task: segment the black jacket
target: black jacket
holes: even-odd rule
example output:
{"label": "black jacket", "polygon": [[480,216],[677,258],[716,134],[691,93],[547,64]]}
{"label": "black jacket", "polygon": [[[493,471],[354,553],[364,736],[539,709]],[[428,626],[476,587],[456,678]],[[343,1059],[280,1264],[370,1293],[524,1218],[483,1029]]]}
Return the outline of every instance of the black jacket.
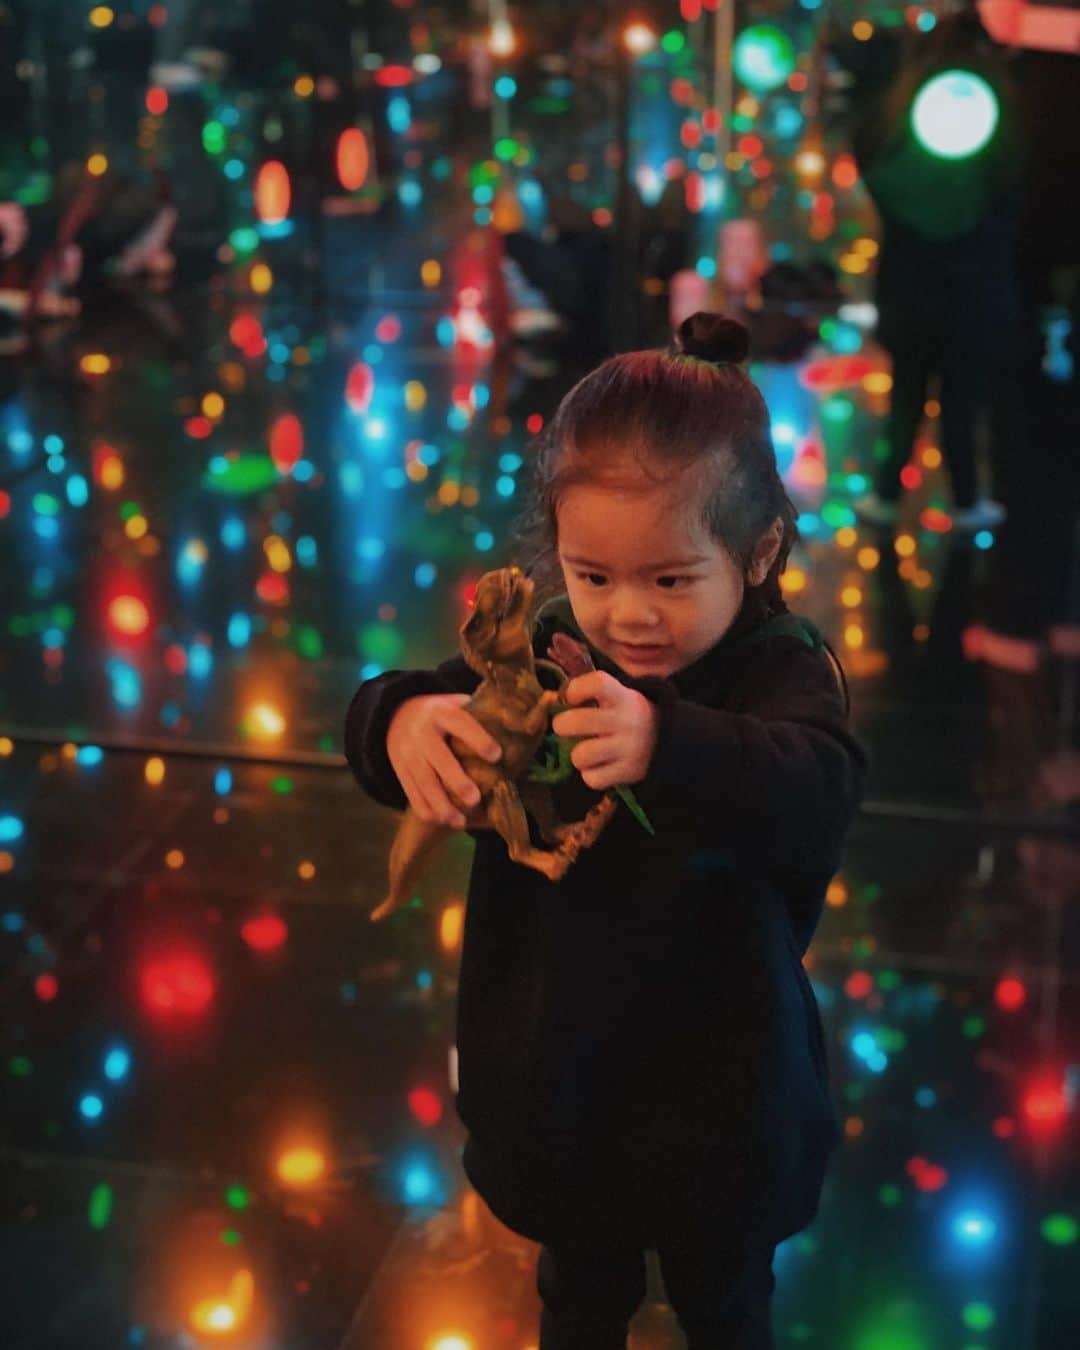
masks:
{"label": "black jacket", "polygon": [[[470,1133],[463,1160],[467,1176],[501,1221],[534,1241],[551,1242],[566,1234],[651,1248],[694,1231],[779,1243],[814,1218],[829,1153],[838,1141],[819,1011],[801,960],[815,929],[864,783],[865,753],[850,733],[836,675],[814,626],[788,615],[765,632],[766,606],[759,593],[750,590],[734,626],[711,650],[671,678],[628,676],[594,648],[593,660],[659,705],[659,735],[648,775],[633,789],[656,831],[652,837],[622,804],[598,841],[556,885],[510,859],[500,835],[477,829],[460,968],[457,1026],[460,1117]],[[420,693],[473,691],[479,680],[459,655],[431,671],[389,671],[362,684],[347,714],[346,753],[361,787],[383,805],[402,809],[407,802],[386,755],[386,726],[402,700]],[[578,819],[598,796],[577,775],[554,791],[562,819]],[[581,638],[565,599],[542,612],[533,649],[542,657],[557,626]]]}

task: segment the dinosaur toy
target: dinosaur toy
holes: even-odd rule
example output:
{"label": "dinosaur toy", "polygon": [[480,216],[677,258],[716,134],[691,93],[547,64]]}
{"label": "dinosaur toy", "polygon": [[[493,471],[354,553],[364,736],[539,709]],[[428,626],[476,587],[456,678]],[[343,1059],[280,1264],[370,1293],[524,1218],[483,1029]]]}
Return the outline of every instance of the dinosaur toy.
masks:
{"label": "dinosaur toy", "polygon": [[[503,754],[495,764],[483,759],[453,734],[447,744],[482,793],[479,803],[471,808],[454,799],[466,819],[466,829],[494,828],[504,837],[511,860],[538,870],[551,881],[559,881],[578,856],[598,838],[622,797],[647,829],[652,830],[628,788],[610,789],[578,822],[562,823],[556,813],[549,786],[574,773],[569,753],[578,738],[559,737],[549,732],[551,718],[569,707],[561,697],[568,679],[593,667],[587,648],[565,634],[556,634],[548,652],[556,660],[535,659],[532,647],[532,602],[535,584],[516,565],[486,573],[477,582],[475,606],[460,630],[461,650],[468,666],[482,677],[466,708],[502,746]],[[390,848],[388,895],[369,917],[380,921],[410,897],[430,855],[453,831],[451,827],[424,821],[408,806]],[[527,811],[534,817],[549,849],[535,847],[530,838]],[[559,681],[557,690],[542,687],[537,668],[545,668]],[[544,745],[546,763],[536,763],[537,751]]]}

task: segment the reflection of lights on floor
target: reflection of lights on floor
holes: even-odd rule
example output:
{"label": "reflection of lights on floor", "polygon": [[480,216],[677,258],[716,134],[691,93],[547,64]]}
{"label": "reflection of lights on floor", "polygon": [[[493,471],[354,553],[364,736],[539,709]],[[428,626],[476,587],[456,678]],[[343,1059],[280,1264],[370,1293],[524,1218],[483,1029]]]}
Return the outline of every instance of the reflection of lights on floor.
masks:
{"label": "reflection of lights on floor", "polygon": [[256,737],[270,739],[281,736],[286,728],[286,722],[282,714],[272,704],[261,702],[250,706],[246,720],[251,735]]}
{"label": "reflection of lights on floor", "polygon": [[246,1322],[252,1304],[254,1292],[254,1282],[251,1272],[245,1269],[236,1272],[230,1281],[226,1297],[211,1296],[198,1302],[190,1312],[190,1321],[193,1328],[203,1334],[222,1335],[234,1332]]}

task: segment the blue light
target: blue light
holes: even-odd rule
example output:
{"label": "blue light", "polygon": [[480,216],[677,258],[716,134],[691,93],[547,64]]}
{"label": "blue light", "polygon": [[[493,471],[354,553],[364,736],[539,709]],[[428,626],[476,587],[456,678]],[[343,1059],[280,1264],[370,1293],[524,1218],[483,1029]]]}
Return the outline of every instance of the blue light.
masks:
{"label": "blue light", "polygon": [[8,446],[14,454],[26,454],[33,448],[33,439],[30,433],[24,429],[16,429],[8,433]]}
{"label": "blue light", "polygon": [[285,344],[279,341],[275,341],[270,344],[268,350],[268,355],[270,360],[283,365],[289,361],[291,353],[289,347]]}
{"label": "blue light", "polygon": [[36,516],[33,523],[34,532],[41,538],[49,540],[53,539],[59,534],[59,523],[55,517],[45,516]]}
{"label": "blue light", "polygon": [[107,1053],[104,1064],[104,1070],[106,1077],[113,1081],[119,1081],[127,1075],[130,1067],[130,1055],[127,1050],[121,1047],[114,1047]]}
{"label": "blue light", "polygon": [[373,679],[384,673],[384,667],[378,663],[370,662],[362,665],[360,675],[362,681]]}
{"label": "blue light", "polygon": [[416,979],[417,987],[423,990],[431,988],[433,981],[432,975],[430,971],[425,969],[418,972]]}
{"label": "blue light", "polygon": [[278,239],[287,237],[295,231],[295,223],[287,218],[281,221],[272,223],[260,222],[257,227],[258,233],[264,238]]}
{"label": "blue light", "polygon": [[853,473],[847,476],[847,486],[849,491],[854,495],[860,495],[867,491],[869,486],[869,482],[865,475],[857,473]]}
{"label": "blue light", "polygon": [[452,318],[445,314],[436,322],[436,339],[442,347],[452,347],[456,340],[456,328]]}
{"label": "blue light", "polygon": [[971,1209],[960,1212],[954,1217],[952,1224],[952,1234],[956,1241],[968,1248],[984,1249],[992,1243],[997,1233],[997,1226],[993,1219],[983,1211]]}
{"label": "blue light", "polygon": [[318,555],[316,540],[310,536],[304,535],[297,538],[295,546],[295,551],[298,562],[305,567],[312,567],[317,563]]}
{"label": "blue light", "polygon": [[493,201],[494,195],[494,189],[488,184],[480,183],[473,190],[473,198],[474,202],[480,205],[488,205]]}
{"label": "blue light", "polygon": [[100,1097],[93,1093],[84,1095],[79,1104],[80,1112],[86,1120],[91,1121],[99,1119],[103,1112],[103,1103]]}
{"label": "blue light", "polygon": [[418,205],[422,199],[423,194],[420,184],[413,179],[402,180],[399,186],[398,195],[403,205],[410,207]]}
{"label": "blue light", "polygon": [[58,453],[49,456],[47,460],[47,467],[50,472],[54,474],[60,474],[64,470],[66,463],[63,455]]}
{"label": "blue light", "polygon": [[491,208],[487,206],[481,206],[476,208],[473,214],[473,218],[476,225],[483,227],[490,225],[493,218]]}
{"label": "blue light", "polygon": [[705,278],[710,279],[715,278],[717,271],[717,264],[715,258],[711,257],[703,256],[698,258],[695,268],[698,274]]}
{"label": "blue light", "polygon": [[346,495],[350,497],[357,496],[363,490],[364,482],[363,472],[361,466],[353,461],[349,461],[342,465],[339,474],[342,488]]}
{"label": "blue light", "polygon": [[104,752],[100,747],[92,745],[84,745],[77,750],[76,761],[79,765],[86,767],[94,767],[100,764],[104,757]]}
{"label": "blue light", "polygon": [[523,461],[521,456],[512,452],[507,452],[500,455],[498,462],[498,467],[505,473],[512,473],[522,466]]}
{"label": "blue light", "polygon": [[436,1180],[430,1168],[422,1163],[413,1163],[407,1167],[404,1176],[404,1195],[407,1203],[420,1205],[433,1203],[436,1191]]}
{"label": "blue light", "polygon": [[788,139],[798,135],[803,125],[803,118],[799,109],[792,104],[784,103],[777,107],[774,117],[774,129],[777,136],[784,139]]}
{"label": "blue light", "polygon": [[775,444],[787,446],[795,444],[797,439],[797,429],[791,422],[772,422],[772,438]]}
{"label": "blue light", "polygon": [[141,678],[137,671],[125,662],[113,659],[106,668],[112,685],[112,697],[119,706],[127,708],[135,708],[141,700]]}
{"label": "blue light", "polygon": [[65,443],[62,437],[54,433],[50,433],[43,438],[43,447],[46,453],[51,455],[62,452],[65,447]]}
{"label": "blue light", "polygon": [[357,549],[360,557],[366,561],[375,561],[384,555],[386,546],[384,540],[374,536],[366,536],[360,540]]}
{"label": "blue light", "polygon": [[0,816],[0,842],[7,843],[17,841],[24,834],[24,825],[21,819],[13,815]]}
{"label": "blue light", "polygon": [[374,441],[381,441],[386,438],[388,431],[388,425],[384,418],[376,416],[368,418],[363,427],[363,432],[367,439]]}
{"label": "blue light", "polygon": [[11,933],[21,932],[25,924],[25,917],[21,914],[13,911],[4,914],[0,922],[0,926],[5,931]]}
{"label": "blue light", "polygon": [[533,179],[526,179],[520,183],[518,189],[519,197],[523,206],[530,209],[539,207],[543,201],[543,192],[539,183]]}
{"label": "blue light", "polygon": [[463,431],[467,429],[470,421],[469,413],[463,407],[455,406],[450,409],[446,419],[448,428],[454,431]]}
{"label": "blue light", "polygon": [[414,575],[415,584],[421,588],[429,588],[433,583],[437,575],[435,566],[429,562],[425,562],[418,565],[415,570]]}
{"label": "blue light", "polygon": [[211,649],[205,643],[196,643],[189,649],[188,658],[188,668],[192,677],[198,679],[206,678],[212,670],[213,660]]}
{"label": "blue light", "polygon": [[400,466],[392,466],[383,471],[383,481],[384,485],[393,490],[399,490],[405,486],[408,481],[407,476]]}
{"label": "blue light", "polygon": [[497,96],[504,99],[509,99],[513,97],[518,89],[515,81],[510,75],[502,75],[496,79],[494,86],[494,90]]}
{"label": "blue light", "polygon": [[238,517],[230,516],[222,523],[220,534],[221,541],[225,547],[233,551],[238,550],[244,545],[246,538],[246,529],[244,524]]}
{"label": "blue light", "polygon": [[496,490],[499,495],[503,497],[509,497],[513,495],[516,485],[515,479],[507,475],[502,475],[496,481]]}
{"label": "blue light", "polygon": [[176,569],[179,581],[183,584],[190,585],[196,583],[201,577],[205,560],[200,557],[195,540],[188,540],[181,549],[177,560]]}
{"label": "blue light", "polygon": [[302,458],[294,467],[292,471],[292,476],[294,480],[301,483],[305,483],[309,481],[315,476],[316,468],[312,462]]}
{"label": "blue light", "polygon": [[816,513],[804,512],[797,517],[797,527],[801,535],[809,537],[820,533],[822,526],[821,519]]}
{"label": "blue light", "polygon": [[389,99],[387,106],[387,120],[390,127],[395,133],[402,134],[410,129],[411,122],[411,111],[408,99],[400,95],[396,95]]}
{"label": "blue light", "polygon": [[936,15],[929,11],[924,11],[917,16],[916,23],[916,27],[922,32],[931,32],[937,23]]}
{"label": "blue light", "polygon": [[994,536],[990,531],[982,530],[976,533],[974,537],[974,543],[975,547],[981,550],[988,550],[993,547],[994,541]]}
{"label": "blue light", "polygon": [[472,395],[472,402],[475,409],[482,409],[487,407],[490,401],[490,387],[483,383],[478,383],[473,386]]}
{"label": "blue light", "polygon": [[216,771],[214,779],[214,789],[217,795],[222,796],[228,795],[231,792],[233,784],[233,777],[231,772],[227,767],[222,767]]}
{"label": "blue light", "polygon": [[180,722],[182,714],[180,709],[175,702],[170,701],[164,704],[160,713],[160,719],[162,724],[170,729],[176,726]]}
{"label": "blue light", "polygon": [[385,354],[384,348],[378,342],[370,342],[364,346],[361,355],[366,363],[373,366],[379,364],[383,361]]}
{"label": "blue light", "polygon": [[928,1109],[932,1107],[936,1104],[937,1098],[936,1092],[931,1088],[927,1087],[920,1087],[915,1094],[915,1100],[917,1105],[924,1109]]}
{"label": "blue light", "polygon": [[235,648],[241,648],[246,647],[250,640],[252,630],[251,619],[246,613],[236,612],[229,619],[227,630],[227,639],[230,645]]}
{"label": "blue light", "polygon": [[283,382],[287,373],[283,365],[273,363],[267,365],[267,377],[271,382],[278,383]]}
{"label": "blue light", "polygon": [[82,475],[74,474],[67,480],[66,491],[70,504],[75,507],[80,507],[86,504],[89,498],[89,490],[87,481]]}
{"label": "blue light", "polygon": [[51,649],[55,649],[62,648],[66,643],[66,635],[64,631],[57,627],[51,627],[43,631],[42,636],[42,643],[44,648]]}
{"label": "blue light", "polygon": [[226,177],[233,181],[237,181],[243,176],[244,170],[244,165],[242,161],[237,159],[231,159],[226,161],[223,167],[223,171]]}
{"label": "blue light", "polygon": [[475,547],[480,551],[488,551],[493,547],[494,541],[494,535],[489,531],[483,530],[476,533],[474,540]]}

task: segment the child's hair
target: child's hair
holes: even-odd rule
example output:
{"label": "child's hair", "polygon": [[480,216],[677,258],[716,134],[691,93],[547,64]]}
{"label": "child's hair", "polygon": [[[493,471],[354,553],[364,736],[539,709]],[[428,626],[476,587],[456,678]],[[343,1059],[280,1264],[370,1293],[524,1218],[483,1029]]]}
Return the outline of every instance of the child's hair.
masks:
{"label": "child's hair", "polygon": [[665,484],[688,469],[701,476],[689,500],[705,504],[698,520],[746,572],[754,544],[778,516],[783,522],[783,538],[777,558],[760,588],[771,612],[785,610],[779,580],[797,536],[797,513],[779,477],[767,409],[761,394],[741,366],[749,351],[749,331],[734,319],[699,311],[682,323],[671,347],[616,354],[583,378],[563,398],[552,420],[537,440],[531,496],[513,535],[525,568],[534,578],[538,603],[564,588],[557,553],[557,509],[564,490],[580,482],[626,481],[631,476]]}

